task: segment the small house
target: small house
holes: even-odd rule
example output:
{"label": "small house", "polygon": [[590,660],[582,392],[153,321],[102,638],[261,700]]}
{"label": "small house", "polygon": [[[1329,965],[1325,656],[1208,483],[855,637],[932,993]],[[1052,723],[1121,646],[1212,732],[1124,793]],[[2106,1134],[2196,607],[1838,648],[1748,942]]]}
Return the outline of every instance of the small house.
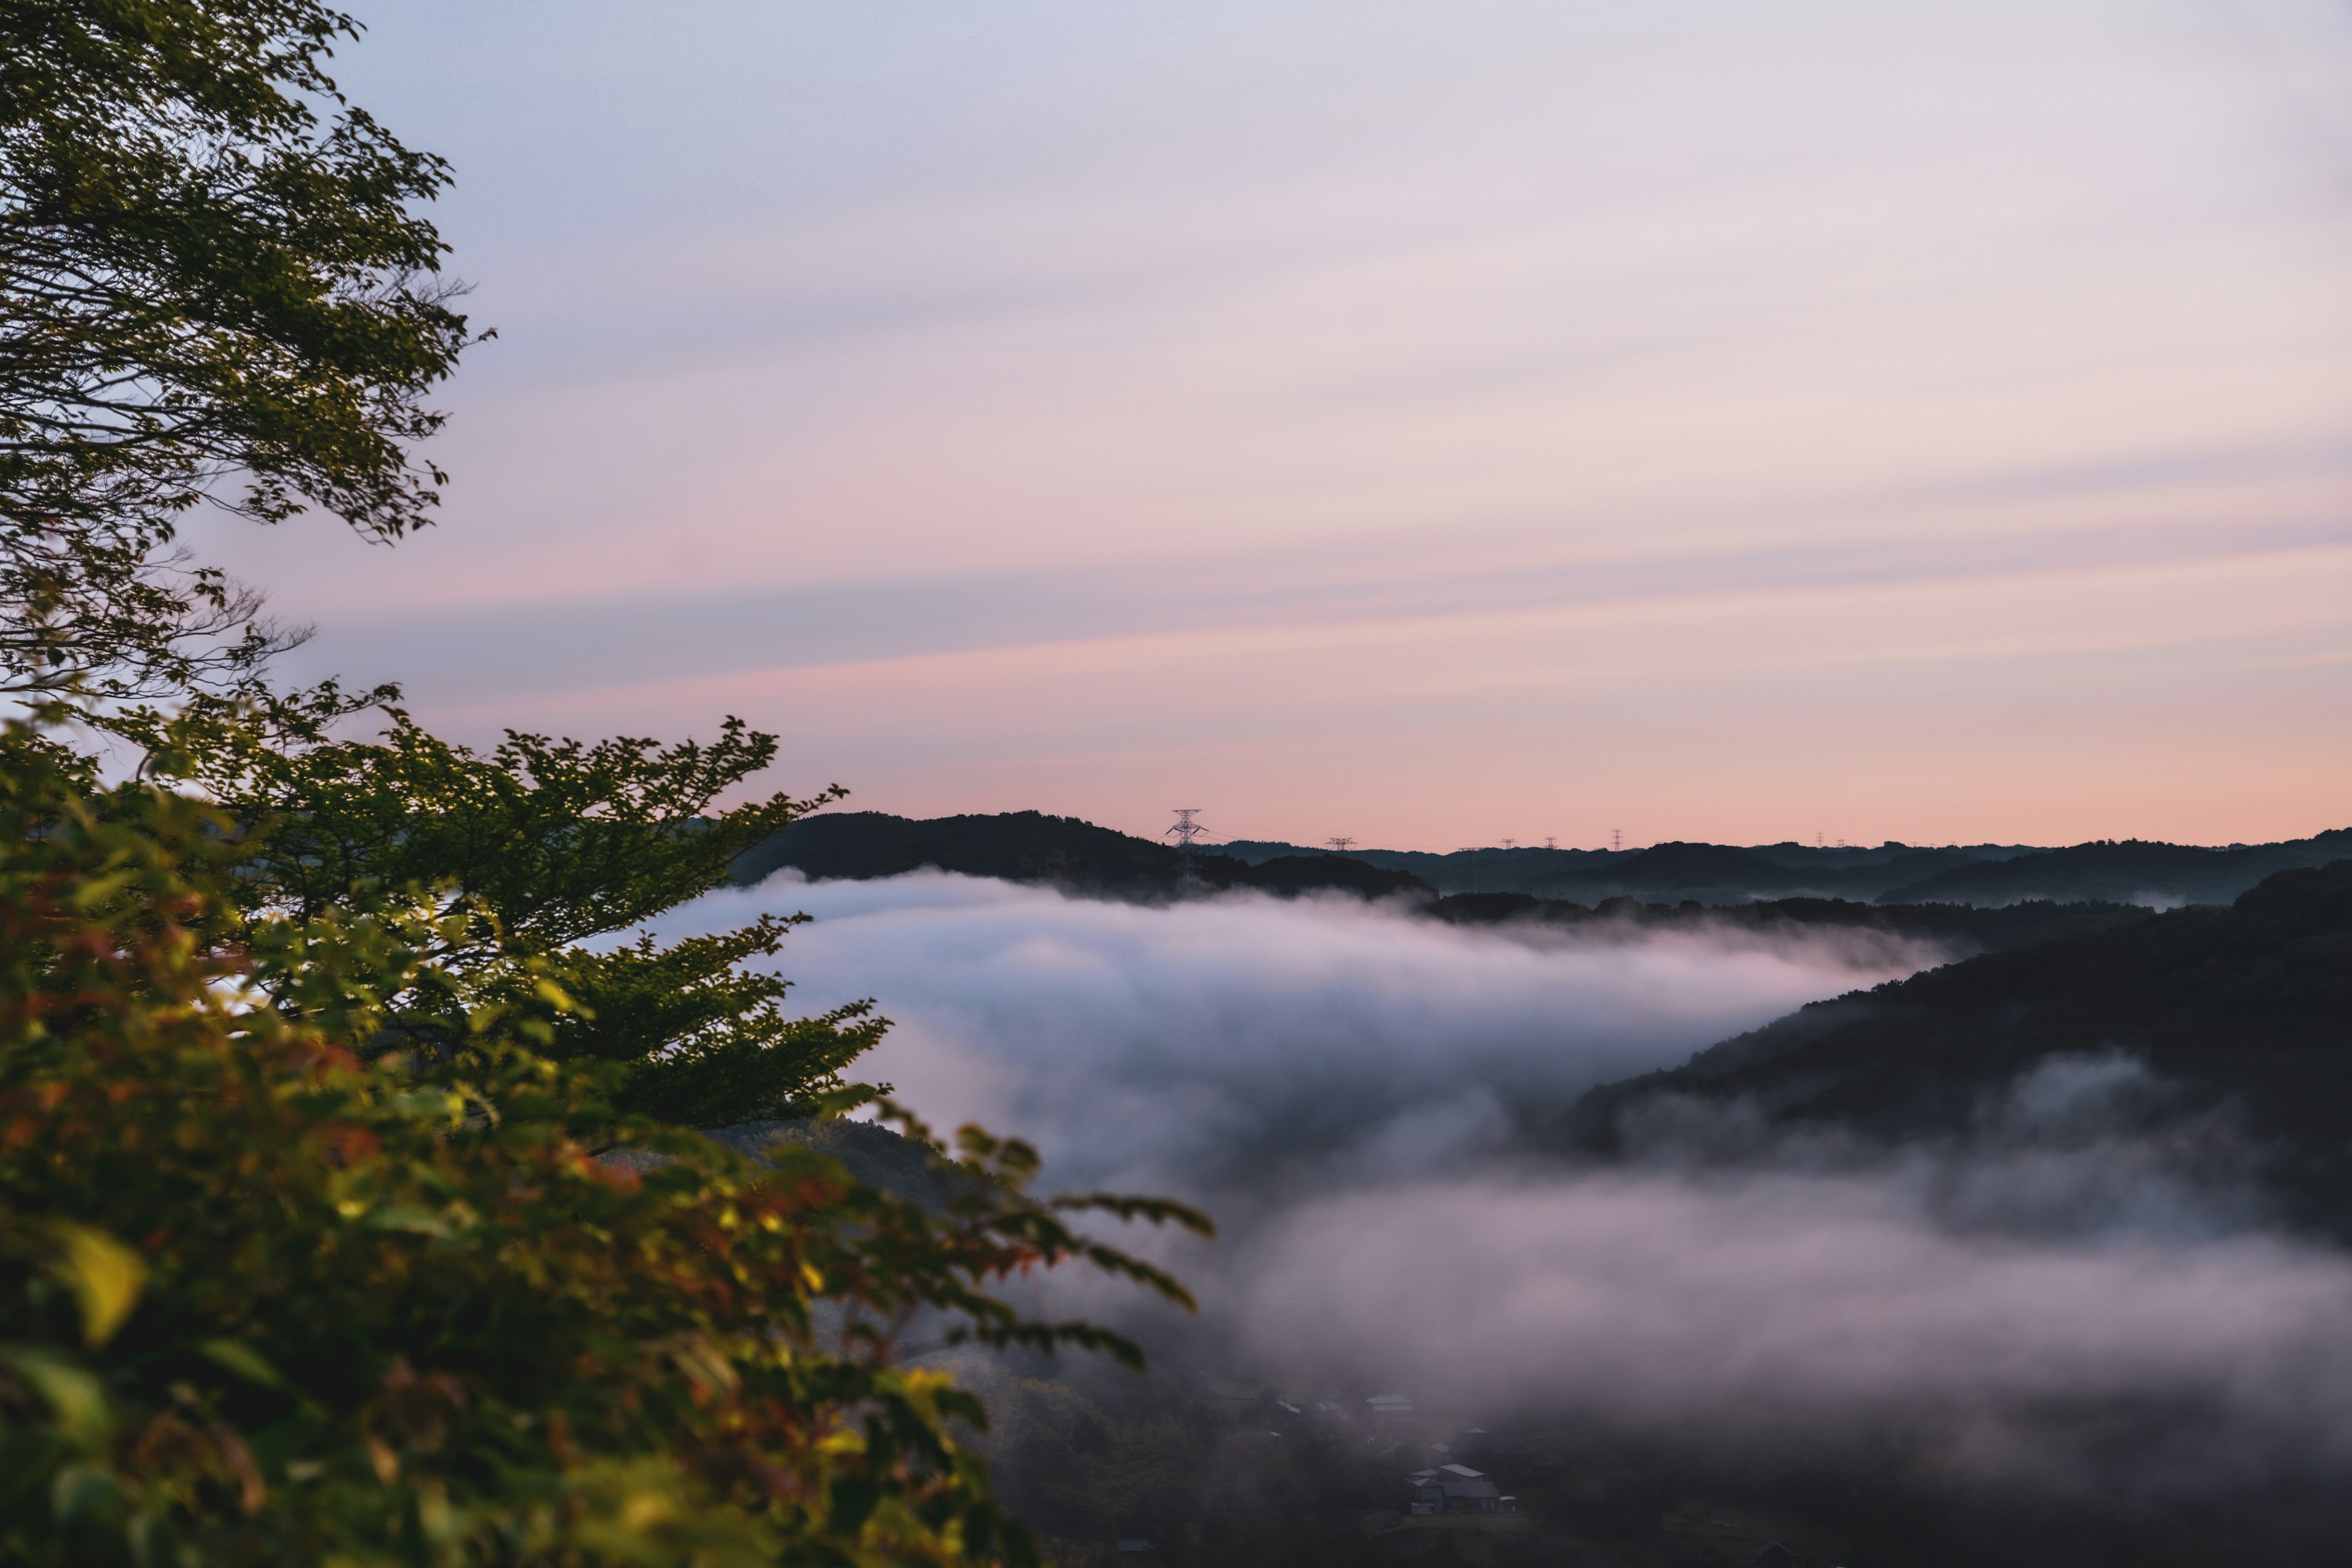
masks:
{"label": "small house", "polygon": [[1455,1463],[1418,1471],[1406,1479],[1410,1510],[1416,1514],[1457,1513],[1488,1513],[1504,1511],[1503,1500],[1495,1483],[1481,1472]]}

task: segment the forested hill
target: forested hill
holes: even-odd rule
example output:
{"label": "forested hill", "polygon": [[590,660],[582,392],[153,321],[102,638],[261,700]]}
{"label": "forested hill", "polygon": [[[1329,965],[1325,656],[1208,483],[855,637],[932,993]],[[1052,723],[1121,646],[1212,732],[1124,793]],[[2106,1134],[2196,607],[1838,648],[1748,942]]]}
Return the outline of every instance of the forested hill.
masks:
{"label": "forested hill", "polygon": [[[1177,892],[1182,868],[1177,849],[1073,818],[1030,812],[910,819],[878,812],[824,813],[793,823],[737,858],[731,873],[738,885],[750,885],[789,866],[814,879],[865,879],[897,875],[926,868],[1023,882],[1044,882],[1119,897],[1166,897]],[[1200,882],[1211,889],[1254,887],[1282,893],[1339,888],[1368,896],[1430,891],[1413,877],[1340,857],[1284,857],[1253,866],[1212,850],[1196,853],[1193,868]]]}
{"label": "forested hill", "polygon": [[[1341,890],[1368,898],[1396,898],[1430,917],[1457,925],[1637,928],[1725,923],[1750,930],[1831,926],[1938,942],[1956,953],[1989,952],[2143,920],[2148,911],[2124,904],[2031,902],[1996,909],[1950,905],[1892,908],[1843,900],[1800,898],[1709,907],[1689,900],[1652,903],[1620,895],[1588,904],[1512,892],[1440,893],[1411,874],[1346,856],[1297,854],[1246,862],[1227,855],[1207,851],[1195,858],[1200,884],[1209,891],[1253,889],[1282,896]],[[1178,896],[1181,868],[1175,849],[1075,819],[1029,812],[916,820],[878,813],[838,813],[804,817],[738,858],[731,874],[738,885],[748,885],[789,866],[814,879],[858,879],[896,875],[927,868],[1028,883],[1045,883],[1099,896],[1154,901]]]}
{"label": "forested hill", "polygon": [[[1621,851],[1521,847],[1462,849],[1446,854],[1352,848],[1347,853],[1271,841],[1237,840],[1200,852],[1199,879],[1212,889],[1255,886],[1286,892],[1339,887],[1367,894],[1514,894],[1590,908],[1623,897],[1647,903],[1728,905],[1799,899],[1995,907],[2029,901],[2127,903],[2157,907],[2227,902],[2272,872],[2352,856],[2352,829],[2336,829],[2298,841],[2215,848],[2137,841],[2100,841],[2049,850],[2006,845],[1823,847],[1788,842],[1747,847],[1675,841]],[[1121,897],[1164,896],[1176,890],[1180,858],[1172,847],[1069,817],[1026,812],[912,819],[875,812],[821,813],[794,823],[737,859],[734,878],[748,885],[790,865],[814,878],[873,878],[931,867],[974,875],[1059,885]]]}
{"label": "forested hill", "polygon": [[1701,1053],[1682,1068],[1605,1086],[1588,1094],[1560,1124],[1559,1138],[1571,1146],[1605,1153],[1664,1095],[1748,1103],[1779,1126],[1834,1125],[1888,1139],[1964,1133],[2002,1088],[2053,1055],[2123,1052],[2143,1063],[2164,1087],[2158,1110],[2168,1119],[2226,1113],[2263,1153],[2271,1177],[2305,1222],[2352,1233],[2339,1196],[2352,1173],[2352,859],[2273,875],[2226,908],[2197,907],[1965,962],[1811,1007]]}
{"label": "forested hill", "polygon": [[2210,848],[2137,840],[2105,841],[1953,866],[1882,895],[1882,902],[2002,903],[2031,899],[2095,899],[2162,906],[2226,903],[2276,870],[2323,864],[2352,854],[2352,827],[2283,843]]}
{"label": "forested hill", "polygon": [[[1349,847],[1349,856],[1376,867],[1408,872],[1444,893],[1517,893],[1588,904],[1615,897],[1718,904],[1804,897],[1874,900],[1893,904],[1958,903],[1989,906],[2032,900],[2101,900],[2161,907],[2228,901],[2275,870],[2319,865],[2352,853],[2352,828],[2281,843],[2214,848],[2137,841],[2100,841],[2055,849],[2011,845],[1825,847],[1787,842],[1747,847],[1675,841],[1621,851],[1526,847],[1467,848],[1443,854]],[[1241,861],[1311,857],[1332,851],[1273,841],[1239,840],[1219,847]]]}

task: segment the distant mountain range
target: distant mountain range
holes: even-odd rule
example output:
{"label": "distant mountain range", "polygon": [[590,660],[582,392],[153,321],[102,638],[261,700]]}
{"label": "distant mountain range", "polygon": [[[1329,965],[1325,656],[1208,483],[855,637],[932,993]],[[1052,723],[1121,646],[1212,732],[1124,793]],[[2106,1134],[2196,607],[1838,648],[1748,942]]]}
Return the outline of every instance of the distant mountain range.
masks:
{"label": "distant mountain range", "polygon": [[[1211,889],[1257,887],[1286,893],[1336,887],[1369,895],[1513,894],[1589,908],[1619,897],[1653,903],[1729,905],[1801,899],[1993,907],[2032,901],[2095,901],[2160,908],[2228,902],[2273,872],[2352,856],[2352,827],[2283,843],[2212,848],[2133,840],[2100,841],[2058,848],[1988,844],[1935,848],[1889,843],[1872,848],[1780,844],[1745,847],[1675,841],[1622,852],[1518,847],[1456,850],[1450,854],[1351,848],[1348,853],[1277,842],[1238,840],[1199,852],[1193,862],[1198,881]],[[878,812],[822,813],[793,824],[738,859],[736,879],[749,884],[789,865],[814,878],[873,878],[932,867],[973,875],[1061,885],[1117,897],[1167,897],[1178,892],[1181,861],[1174,847],[1068,817],[1025,812],[912,820]]]}
{"label": "distant mountain range", "polygon": [[[1612,897],[1724,904],[1804,896],[1874,900],[1889,904],[1954,903],[1990,906],[2038,900],[2112,901],[2165,908],[2191,903],[2226,903],[2273,871],[2352,856],[2352,827],[2283,843],[2215,848],[2134,840],[2099,841],[2061,848],[1983,844],[1934,848],[1888,843],[1874,848],[1813,847],[1791,842],[1745,847],[1676,841],[1618,852],[1528,847],[1461,849],[1446,855],[1350,848],[1349,855],[1374,866],[1410,872],[1442,891],[1515,891],[1587,903]],[[1219,847],[1243,861],[1331,853],[1287,844],[1243,840]]]}
{"label": "distant mountain range", "polygon": [[2352,1239],[2352,1220],[2340,1201],[2352,1177],[2352,859],[2274,874],[2226,907],[2185,909],[1969,960],[1806,1008],[1700,1053],[1682,1067],[1594,1089],[1558,1124],[1556,1142],[1591,1153],[1613,1153],[1646,1112],[1672,1113],[1675,1102],[1739,1103],[1780,1129],[1837,1127],[1886,1142],[1969,1136],[2004,1089],[2053,1057],[2128,1056],[2154,1075],[2142,1117],[2177,1124],[2218,1116],[2244,1137],[2271,1188],[2296,1221]]}

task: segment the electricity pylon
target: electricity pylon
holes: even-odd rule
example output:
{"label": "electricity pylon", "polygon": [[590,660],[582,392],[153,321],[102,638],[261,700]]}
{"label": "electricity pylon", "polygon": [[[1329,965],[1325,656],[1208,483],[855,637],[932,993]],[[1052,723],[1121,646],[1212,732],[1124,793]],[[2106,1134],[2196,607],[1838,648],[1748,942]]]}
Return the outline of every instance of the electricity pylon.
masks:
{"label": "electricity pylon", "polygon": [[1197,887],[1201,882],[1194,841],[1208,830],[1193,819],[1201,808],[1171,808],[1178,817],[1178,823],[1164,832],[1163,837],[1171,835],[1176,837],[1179,858],[1179,885],[1185,888]]}
{"label": "electricity pylon", "polygon": [[1343,855],[1356,844],[1357,840],[1348,837],[1333,837],[1326,840],[1328,846],[1336,853]]}

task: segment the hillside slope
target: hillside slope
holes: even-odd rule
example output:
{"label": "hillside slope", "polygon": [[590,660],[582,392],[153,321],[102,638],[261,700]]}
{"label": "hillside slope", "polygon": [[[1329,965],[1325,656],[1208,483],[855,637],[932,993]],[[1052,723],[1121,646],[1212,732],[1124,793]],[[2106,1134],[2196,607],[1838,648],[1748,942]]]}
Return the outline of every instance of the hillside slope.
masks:
{"label": "hillside slope", "polygon": [[2342,1233],[2352,1228],[2339,1196],[2352,1172],[2352,859],[2273,874],[2227,908],[2192,908],[1970,960],[1808,1008],[1699,1054],[1681,1068],[1599,1088],[1583,1098],[1557,1131],[1567,1144],[1598,1153],[1617,1150],[1630,1118],[1666,1095],[1748,1103],[1778,1126],[1835,1125],[1888,1140],[1965,1132],[1990,1096],[2038,1063],[2061,1053],[2128,1052],[2169,1088],[2168,1118],[2224,1112],[2263,1151],[2270,1175],[2304,1221]]}
{"label": "hillside slope", "polygon": [[[911,819],[881,813],[823,813],[794,823],[737,858],[731,873],[737,885],[751,885],[789,866],[814,879],[861,879],[898,875],[926,868],[1021,882],[1049,884],[1120,898],[1159,899],[1177,893],[1183,866],[1177,849],[1076,819],[1031,812]],[[1344,857],[1289,857],[1251,865],[1211,850],[1196,854],[1192,867],[1201,884],[1212,889],[1255,888],[1283,894],[1337,889],[1368,897],[1429,894],[1430,889],[1412,877]]]}
{"label": "hillside slope", "polygon": [[2352,827],[2281,843],[2215,848],[2134,840],[2095,842],[2021,855],[2000,861],[1958,864],[1886,891],[1880,900],[1892,903],[1960,902],[1982,905],[2032,899],[2094,899],[2161,906],[2227,903],[2277,870],[2321,865],[2352,854]]}
{"label": "hillside slope", "polygon": [[[2352,829],[2337,829],[2296,841],[2217,848],[2132,841],[2091,843],[2053,849],[2009,845],[1831,847],[1788,842],[1744,847],[1675,840],[1621,851],[1527,847],[1466,848],[1444,854],[1351,847],[1350,857],[1380,868],[1407,872],[1444,894],[1518,893],[1591,905],[1615,896],[1673,903],[1688,898],[1714,905],[1801,897],[1856,899],[1895,904],[1948,903],[1994,906],[2027,900],[2099,901],[2173,907],[2187,903],[2226,903],[2275,870],[2319,865],[2352,853]],[[1221,852],[1252,864],[1280,857],[1314,858],[1329,851],[1273,841],[1237,840],[1220,847]]]}

